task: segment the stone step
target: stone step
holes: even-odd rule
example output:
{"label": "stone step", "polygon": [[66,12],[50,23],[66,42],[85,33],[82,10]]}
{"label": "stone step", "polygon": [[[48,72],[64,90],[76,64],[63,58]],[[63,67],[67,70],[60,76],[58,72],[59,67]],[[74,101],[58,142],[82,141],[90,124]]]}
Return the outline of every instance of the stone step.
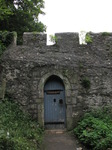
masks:
{"label": "stone step", "polygon": [[62,134],[66,132],[66,129],[55,129],[57,130],[53,129],[51,130],[45,130],[45,133],[50,134]]}

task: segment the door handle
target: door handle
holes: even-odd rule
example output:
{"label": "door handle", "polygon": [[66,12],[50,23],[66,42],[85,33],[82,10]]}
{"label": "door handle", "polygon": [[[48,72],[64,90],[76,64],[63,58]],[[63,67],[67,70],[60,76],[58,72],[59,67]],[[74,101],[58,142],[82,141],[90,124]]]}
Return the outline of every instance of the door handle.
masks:
{"label": "door handle", "polygon": [[61,98],[59,101],[59,104],[63,104],[63,100]]}

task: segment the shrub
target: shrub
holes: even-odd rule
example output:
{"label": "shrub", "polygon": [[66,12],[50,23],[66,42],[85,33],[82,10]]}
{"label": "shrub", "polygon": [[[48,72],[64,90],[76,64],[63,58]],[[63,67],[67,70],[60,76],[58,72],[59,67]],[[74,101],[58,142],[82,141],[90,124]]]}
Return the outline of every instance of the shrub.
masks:
{"label": "shrub", "polygon": [[37,150],[42,139],[43,130],[40,128],[38,123],[34,121],[32,121],[30,116],[28,114],[24,113],[20,110],[18,105],[16,103],[6,100],[1,102],[0,103],[0,150],[33,150]]}
{"label": "shrub", "polygon": [[108,108],[102,110],[98,110],[90,113],[85,114],[84,118],[80,121],[78,125],[74,130],[74,132],[82,143],[84,143],[89,149],[96,150],[106,150],[110,148],[112,148],[112,113],[111,109],[106,109]]}

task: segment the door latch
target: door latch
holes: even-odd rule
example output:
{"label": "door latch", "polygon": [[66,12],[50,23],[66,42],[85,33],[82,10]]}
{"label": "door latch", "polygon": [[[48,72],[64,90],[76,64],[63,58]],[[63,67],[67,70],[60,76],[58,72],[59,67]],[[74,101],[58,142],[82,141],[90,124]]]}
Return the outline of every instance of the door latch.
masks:
{"label": "door latch", "polygon": [[59,104],[63,104],[63,100],[61,98],[59,101]]}

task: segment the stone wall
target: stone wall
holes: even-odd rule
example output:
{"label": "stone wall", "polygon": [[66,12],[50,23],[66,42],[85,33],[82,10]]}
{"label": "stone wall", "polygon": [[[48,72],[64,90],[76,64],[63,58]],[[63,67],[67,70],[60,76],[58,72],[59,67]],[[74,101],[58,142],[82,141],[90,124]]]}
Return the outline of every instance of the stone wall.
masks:
{"label": "stone wall", "polygon": [[85,45],[80,45],[79,40],[78,33],[61,33],[55,34],[58,40],[57,44],[50,46],[46,46],[46,34],[25,33],[23,37],[24,41],[23,45],[21,46],[12,45],[4,54],[2,58],[2,62],[3,72],[2,78],[6,80],[6,91],[14,100],[19,102],[24,110],[29,112],[33,118],[38,120],[43,126],[44,122],[44,87],[45,83],[50,76],[55,75],[61,78],[65,86],[66,106],[67,104],[66,112],[67,128],[70,129],[77,124],[77,122],[80,118],[87,110],[103,106],[112,105],[112,43],[112,33],[107,34],[99,33],[98,34],[88,33],[92,40],[92,42]]}

